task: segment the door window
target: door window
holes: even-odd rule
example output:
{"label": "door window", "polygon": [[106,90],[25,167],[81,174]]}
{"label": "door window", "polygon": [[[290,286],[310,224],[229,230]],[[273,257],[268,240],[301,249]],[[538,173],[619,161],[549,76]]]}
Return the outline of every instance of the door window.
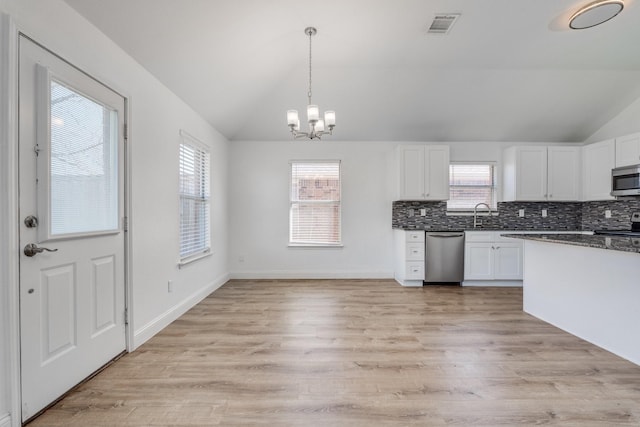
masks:
{"label": "door window", "polygon": [[54,78],[46,78],[49,101],[49,111],[45,113],[40,128],[48,138],[38,138],[38,177],[45,176],[44,180],[38,179],[39,211],[49,216],[42,230],[47,234],[41,241],[70,235],[89,234],[118,230],[118,167],[117,163],[118,117],[115,110],[92,99]]}

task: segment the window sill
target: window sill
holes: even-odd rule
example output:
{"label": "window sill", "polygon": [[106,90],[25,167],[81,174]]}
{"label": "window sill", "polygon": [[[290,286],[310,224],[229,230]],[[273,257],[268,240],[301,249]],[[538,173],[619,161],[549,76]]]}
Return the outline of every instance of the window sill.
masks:
{"label": "window sill", "polygon": [[288,246],[290,248],[298,248],[321,249],[340,249],[344,247],[343,244],[311,244],[293,243],[289,243]]}
{"label": "window sill", "polygon": [[194,262],[210,256],[213,254],[209,248],[207,251],[199,254],[193,255],[179,261],[177,265],[179,269],[183,268],[188,265]]}
{"label": "window sill", "polygon": [[[474,212],[472,211],[446,211],[446,216],[474,216]],[[487,212],[488,211],[484,210],[482,212],[478,211],[477,214],[478,217],[488,217]],[[496,210],[492,210],[489,216],[493,217],[494,216],[499,216],[499,212]]]}

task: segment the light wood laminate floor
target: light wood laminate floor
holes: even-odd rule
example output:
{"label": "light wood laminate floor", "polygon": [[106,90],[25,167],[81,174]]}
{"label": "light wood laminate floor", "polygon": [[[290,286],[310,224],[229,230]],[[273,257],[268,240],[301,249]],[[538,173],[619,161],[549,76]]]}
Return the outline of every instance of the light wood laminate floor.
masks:
{"label": "light wood laminate floor", "polygon": [[152,339],[74,391],[30,425],[35,426],[267,425],[274,426],[480,425],[484,426],[540,424],[569,426],[640,425],[640,367],[611,354],[522,312],[522,290],[518,288],[402,287],[390,280],[312,280],[304,281],[230,281]]}

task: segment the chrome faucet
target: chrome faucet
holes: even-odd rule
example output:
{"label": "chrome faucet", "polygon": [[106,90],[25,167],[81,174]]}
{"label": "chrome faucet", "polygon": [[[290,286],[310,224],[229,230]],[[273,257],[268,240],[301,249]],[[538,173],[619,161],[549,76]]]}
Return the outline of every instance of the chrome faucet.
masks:
{"label": "chrome faucet", "polygon": [[483,202],[476,204],[474,208],[474,222],[473,226],[475,229],[478,225],[482,225],[482,221],[478,222],[477,217],[478,212],[477,211],[479,206],[485,206],[487,209],[487,216],[491,216],[491,209],[489,205]]}

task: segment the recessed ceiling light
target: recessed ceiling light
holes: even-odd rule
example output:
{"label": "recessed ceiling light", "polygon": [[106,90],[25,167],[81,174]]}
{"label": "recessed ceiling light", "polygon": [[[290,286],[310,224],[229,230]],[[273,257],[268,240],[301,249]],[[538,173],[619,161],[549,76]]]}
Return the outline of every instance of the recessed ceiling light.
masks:
{"label": "recessed ceiling light", "polygon": [[600,0],[590,3],[583,7],[570,17],[569,24],[570,28],[575,29],[583,29],[593,27],[603,23],[613,18],[624,8],[624,4],[622,0]]}

